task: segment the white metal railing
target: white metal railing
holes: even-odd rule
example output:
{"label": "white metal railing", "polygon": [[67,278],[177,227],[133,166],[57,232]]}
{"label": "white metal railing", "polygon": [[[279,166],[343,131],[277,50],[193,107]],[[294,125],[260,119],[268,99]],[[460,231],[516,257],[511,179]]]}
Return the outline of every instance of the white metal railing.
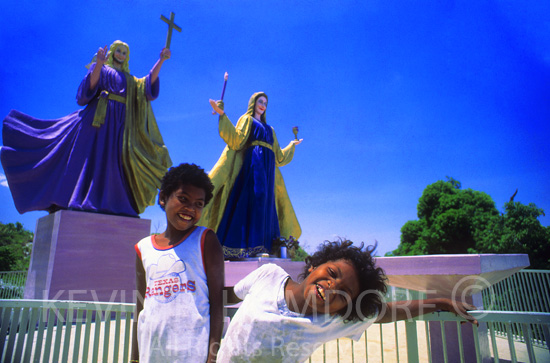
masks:
{"label": "white metal railing", "polygon": [[134,304],[95,302],[32,300],[0,300],[0,342],[0,357],[2,362],[125,362],[129,361],[131,327]]}
{"label": "white metal railing", "polygon": [[[460,362],[483,362],[483,353],[479,337],[484,323],[488,327],[489,349],[488,354],[496,363],[501,359],[506,359],[512,362],[550,362],[550,354],[548,347],[544,348],[537,347],[533,344],[534,338],[530,336],[528,326],[538,325],[546,336],[547,342],[550,337],[550,313],[544,313],[485,311],[474,311],[470,312],[480,323],[480,327],[467,323],[461,318],[447,312],[429,314],[412,320],[385,324],[373,324],[361,338],[360,342],[354,342],[349,339],[342,339],[324,344],[312,356],[308,361],[313,363],[326,362],[437,362],[456,361],[456,357],[450,355],[446,348],[450,342],[446,334],[449,330],[444,328],[449,324],[454,325],[457,332],[460,358]],[[496,335],[493,327],[496,322],[509,326],[516,323],[523,326],[526,337],[523,342],[519,343],[510,338],[504,339]],[[432,354],[429,327],[430,322],[440,329],[443,349],[443,357],[434,358]],[[473,329],[475,356],[474,360],[469,360],[464,353],[466,348],[461,338],[463,329]]]}
{"label": "white metal railing", "polygon": [[18,299],[23,298],[24,288],[26,283],[27,273],[26,271],[5,271],[0,273],[0,299]]}
{"label": "white metal railing", "polygon": [[[0,300],[0,352],[1,362],[123,362],[128,361],[130,351],[133,304],[66,301],[23,300]],[[343,338],[323,345],[310,358],[310,362],[362,362],[366,361],[385,362],[433,362],[428,324],[433,323],[442,327],[441,336],[446,347],[445,324],[455,324],[459,338],[463,329],[471,329],[470,324],[462,325],[463,319],[452,314],[443,312],[430,314],[409,321],[385,324],[375,324],[367,330],[359,343]],[[541,362],[550,361],[550,351],[533,345],[534,338],[527,327],[534,325],[540,327],[546,341],[550,341],[550,313],[486,311],[473,311],[473,315],[483,324],[488,323],[491,353],[496,362],[501,358],[517,361]],[[502,323],[506,326],[521,324],[525,337],[523,344],[510,339],[499,338],[492,327],[496,323]],[[478,328],[473,325],[477,361],[482,362]],[[449,358],[448,353],[444,351],[444,362]],[[464,363],[463,347],[460,351]]]}
{"label": "white metal railing", "polygon": [[[482,292],[484,310],[509,311],[536,312],[550,312],[550,270],[531,270],[525,269],[489,287]],[[526,328],[519,322],[507,325],[502,322],[496,322],[491,326],[495,334],[506,338],[510,337],[518,341],[524,341],[524,337],[528,335],[524,331]],[[548,346],[548,339],[545,339],[544,334],[539,325],[528,326],[530,336],[533,337],[535,346],[544,348]]]}

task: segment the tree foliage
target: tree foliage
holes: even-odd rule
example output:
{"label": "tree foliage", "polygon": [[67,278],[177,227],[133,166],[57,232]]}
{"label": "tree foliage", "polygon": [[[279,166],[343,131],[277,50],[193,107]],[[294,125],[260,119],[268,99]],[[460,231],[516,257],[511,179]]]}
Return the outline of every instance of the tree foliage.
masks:
{"label": "tree foliage", "polygon": [[531,268],[544,269],[550,269],[550,227],[543,227],[537,217],[544,215],[544,211],[537,207],[533,202],[527,205],[517,202],[511,201],[505,204],[505,213],[499,225],[498,231],[500,235],[499,243],[494,248],[495,253],[522,253],[529,254],[531,264]]}
{"label": "tree foliage", "polygon": [[300,246],[299,246],[291,258],[292,261],[305,261],[305,258],[310,255]]}
{"label": "tree foliage", "polygon": [[391,256],[438,254],[493,253],[524,253],[529,254],[532,268],[550,269],[550,227],[543,227],[538,219],[545,212],[532,203],[527,205],[511,200],[504,206],[504,214],[498,211],[492,198],[486,193],[469,189],[461,190],[461,183],[449,177],[447,181],[438,181],[427,186],[418,202],[418,220],[407,221],[401,229],[401,242],[397,249],[387,254]]}
{"label": "tree foliage", "polygon": [[30,257],[32,249],[33,233],[24,229],[21,223],[18,222],[14,224],[10,223],[6,224],[0,223],[0,271],[25,271],[29,269]]}

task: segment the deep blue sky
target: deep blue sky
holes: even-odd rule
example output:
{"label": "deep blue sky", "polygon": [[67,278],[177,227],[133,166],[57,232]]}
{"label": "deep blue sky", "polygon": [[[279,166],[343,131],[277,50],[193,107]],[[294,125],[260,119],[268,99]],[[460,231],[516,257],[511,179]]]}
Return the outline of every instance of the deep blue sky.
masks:
{"label": "deep blue sky", "polygon": [[[281,1],[106,1],[70,2],[58,0],[45,2],[25,1],[3,3],[0,19],[0,113],[3,117],[13,108],[39,118],[58,118],[76,110],[75,93],[90,60],[99,47],[120,39],[130,44],[130,70],[135,76],[145,76],[157,59],[166,37],[166,25],[159,18],[173,11],[184,32],[172,35],[172,57],[161,69],[161,94],[152,106],[174,163],[193,162],[209,170],[215,163],[225,145],[217,133],[217,117],[211,115],[208,99],[220,97],[224,71],[230,72],[225,98],[227,115],[235,122],[245,110],[251,93],[262,90],[270,96],[266,120],[275,127],[279,141],[284,145],[293,138],[291,127],[297,125],[304,142],[298,146],[293,162],[281,169],[303,230],[300,240],[311,252],[319,242],[340,236],[371,244],[378,240],[380,255],[398,247],[401,226],[416,217],[416,203],[427,185],[450,176],[462,182],[462,186],[488,193],[500,211],[517,188],[516,201],[535,204],[550,214],[550,2],[532,1]],[[21,222],[31,231],[44,212],[17,214],[4,179],[0,192],[0,223]],[[161,232],[166,224],[159,206],[149,207],[142,217],[152,219],[152,230]],[[550,215],[540,219],[544,225],[550,225]]]}

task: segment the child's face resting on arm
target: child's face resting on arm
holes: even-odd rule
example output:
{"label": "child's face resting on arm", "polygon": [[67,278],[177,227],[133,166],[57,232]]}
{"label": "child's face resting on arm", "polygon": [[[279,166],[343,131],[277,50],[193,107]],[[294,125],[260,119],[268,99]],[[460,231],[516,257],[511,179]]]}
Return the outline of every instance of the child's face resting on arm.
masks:
{"label": "child's face resting on arm", "polygon": [[311,267],[307,270],[310,272],[306,279],[299,283],[301,296],[300,297],[304,302],[304,309],[303,313],[308,314],[320,313],[333,315],[346,310],[352,301],[356,299],[359,294],[360,287],[355,269],[349,261],[341,259],[334,261],[329,261],[316,267]]}
{"label": "child's face resting on arm", "polygon": [[[342,316],[345,320],[354,321],[361,321],[374,316],[381,310],[383,305],[382,301],[386,288],[384,271],[376,266],[372,254],[375,247],[369,247],[363,250],[363,246],[354,246],[351,241],[341,241],[331,242],[326,241],[317,252],[306,258],[304,270],[301,276],[304,280],[299,285],[301,290],[291,292],[286,298],[288,307],[292,309],[293,297],[297,304],[301,301],[304,305],[300,311],[295,312],[322,313]],[[289,282],[287,291],[295,286]],[[298,308],[302,305],[295,304]]]}
{"label": "child's face resting on arm", "polygon": [[424,314],[439,310],[449,311],[462,316],[467,320],[474,323],[478,323],[467,311],[476,307],[466,303],[443,298],[385,303],[384,298],[386,291],[386,277],[383,270],[376,266],[373,256],[375,246],[369,247],[363,250],[363,246],[356,247],[349,241],[338,241],[336,242],[327,242],[313,255],[306,258],[306,266],[302,276],[304,280],[299,284],[289,280],[285,290],[285,297],[287,304],[291,310],[304,314],[322,314],[339,315],[350,321],[360,321],[377,316],[377,321],[383,323],[392,321],[408,319]]}

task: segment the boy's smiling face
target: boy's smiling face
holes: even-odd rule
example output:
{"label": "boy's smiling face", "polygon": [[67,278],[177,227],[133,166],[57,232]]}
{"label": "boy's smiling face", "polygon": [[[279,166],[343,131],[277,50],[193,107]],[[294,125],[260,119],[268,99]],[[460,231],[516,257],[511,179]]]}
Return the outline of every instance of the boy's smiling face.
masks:
{"label": "boy's smiling face", "polygon": [[348,306],[359,294],[360,288],[356,271],[354,267],[346,260],[340,260],[327,262],[315,268],[310,268],[310,273],[304,281],[305,284],[304,295],[305,300],[312,312],[335,314]]}
{"label": "boy's smiling face", "polygon": [[194,226],[200,218],[205,204],[205,193],[204,189],[195,187],[196,186],[186,184],[180,187],[167,198],[164,195],[162,202],[166,213],[167,223],[169,228],[173,228],[178,231],[185,231]]}

